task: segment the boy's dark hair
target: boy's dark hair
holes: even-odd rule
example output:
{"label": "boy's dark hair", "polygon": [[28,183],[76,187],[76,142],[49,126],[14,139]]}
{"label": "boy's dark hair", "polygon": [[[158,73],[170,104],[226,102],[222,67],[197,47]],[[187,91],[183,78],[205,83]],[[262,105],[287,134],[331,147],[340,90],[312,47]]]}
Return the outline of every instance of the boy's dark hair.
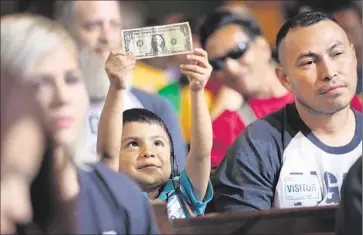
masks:
{"label": "boy's dark hair", "polygon": [[276,48],[277,52],[278,52],[281,42],[286,36],[291,29],[298,27],[307,27],[315,24],[322,21],[326,20],[330,20],[336,22],[334,18],[330,15],[322,12],[305,12],[300,14],[299,14],[285,22],[285,23],[280,29],[277,35],[276,40]]}
{"label": "boy's dark hair", "polygon": [[221,28],[227,25],[231,25],[233,24],[240,25],[242,28],[251,39],[262,35],[262,31],[259,25],[255,20],[241,17],[237,15],[230,12],[221,10],[218,10],[206,16],[199,30],[200,41],[203,49],[205,49],[207,39],[216,31]]}
{"label": "boy's dark hair", "polygon": [[158,125],[163,128],[165,132],[166,132],[169,139],[171,151],[171,155],[172,173],[172,177],[176,176],[179,172],[178,171],[177,162],[176,164],[174,153],[174,147],[172,138],[170,133],[164,121],[158,116],[152,112],[148,110],[140,108],[132,108],[134,109],[130,109],[123,112],[123,125],[126,125],[127,123],[134,122],[145,123],[150,124],[154,124]]}

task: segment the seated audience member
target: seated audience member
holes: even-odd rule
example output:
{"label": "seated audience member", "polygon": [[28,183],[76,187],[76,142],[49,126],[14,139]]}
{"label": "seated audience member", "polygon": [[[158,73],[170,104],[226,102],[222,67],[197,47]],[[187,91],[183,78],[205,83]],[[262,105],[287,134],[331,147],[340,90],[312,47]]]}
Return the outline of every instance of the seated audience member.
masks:
{"label": "seated audience member", "polygon": [[[34,211],[42,209],[33,207],[29,194],[31,186],[41,171],[48,166],[45,165],[46,159],[42,158],[45,148],[45,136],[34,96],[31,91],[31,87],[28,87],[19,83],[14,79],[7,79],[8,76],[3,68],[3,62],[1,62],[1,98],[0,102],[1,114],[1,126],[0,130],[1,134],[0,150],[1,174],[1,188],[0,213],[1,219],[0,228],[1,234],[18,234],[17,227],[28,224],[33,220],[40,221]],[[52,195],[55,198],[45,197],[43,206],[44,210],[51,210],[47,200],[58,200]],[[46,189],[47,185],[44,185],[43,194],[51,193],[50,189]],[[54,220],[53,215],[49,214],[48,217],[50,221]],[[63,221],[59,221],[59,227],[64,226]],[[55,183],[54,181],[48,180],[49,183]],[[52,156],[49,156],[48,163]],[[57,232],[67,232],[65,230]]]}
{"label": "seated audience member", "polygon": [[[85,73],[85,81],[90,100],[90,107],[88,111],[88,118],[87,122],[89,137],[96,152],[97,133],[97,129],[100,116],[105,100],[109,84],[107,76],[104,70],[104,65],[108,55],[111,50],[121,50],[121,41],[122,17],[120,13],[120,9],[123,5],[118,1],[56,1],[55,18],[66,27],[84,53],[81,57],[82,63],[82,69]],[[150,94],[141,90],[131,86],[132,79],[131,76],[127,82],[127,91],[125,95],[125,110],[132,108],[144,108],[153,112],[159,116],[166,124],[170,132],[175,144],[176,156],[176,164],[180,169],[184,169],[186,152],[187,149],[176,113],[168,101],[158,95]],[[87,65],[88,58],[93,61],[93,65]],[[96,54],[98,58],[93,58],[92,54]],[[84,51],[91,50],[89,54]],[[91,161],[95,161],[95,159],[87,159]]]}
{"label": "seated audience member", "polygon": [[250,124],[239,136],[229,150],[226,156],[216,172],[213,182],[215,189],[215,195],[217,211],[253,210],[261,210],[273,208],[288,208],[327,205],[334,205],[340,202],[340,189],[344,176],[353,164],[362,154],[362,114],[350,108],[350,103],[355,93],[357,78],[357,61],[353,47],[344,31],[330,16],[320,12],[310,12],[301,14],[287,21],[282,27],[277,35],[276,46],[281,64],[275,71],[285,88],[292,91],[295,97],[295,103],[287,105],[282,109]]}
{"label": "seated audience member", "polygon": [[[95,154],[88,148],[85,137],[84,121],[88,103],[88,97],[78,61],[77,50],[75,43],[67,32],[60,24],[39,16],[24,14],[14,14],[1,18],[1,75],[1,80],[14,80],[24,86],[30,86],[35,95],[37,104],[40,108],[40,114],[47,132],[51,137],[53,143],[51,173],[56,177],[59,190],[57,197],[68,205],[74,205],[75,223],[76,233],[85,234],[149,234],[158,233],[152,218],[150,206],[142,196],[138,186],[125,175],[116,173],[101,163],[76,167],[74,160],[79,159],[78,155],[91,155]],[[11,178],[11,168],[6,171],[2,171],[2,182],[7,172]],[[34,199],[38,203],[42,203],[44,199],[38,194]],[[40,164],[34,162],[27,166],[27,159],[23,164],[30,168]],[[51,226],[53,221],[44,220],[46,226]],[[33,173],[29,171],[25,177],[31,179]],[[14,164],[19,164],[18,160],[14,158]],[[22,188],[24,194],[28,189]],[[40,180],[45,180],[43,174]],[[28,213],[22,216],[30,216]]]}
{"label": "seated audience member", "polygon": [[224,77],[225,84],[238,92],[245,100],[239,111],[226,110],[218,117],[213,122],[213,146],[211,159],[212,163],[212,168],[218,166],[222,160],[229,147],[234,141],[238,135],[252,120],[263,117],[282,108],[288,103],[293,102],[293,94],[285,89],[275,75],[275,66],[272,60],[270,47],[267,41],[263,36],[259,26],[253,19],[247,19],[231,13],[219,10],[207,16],[200,29],[199,34],[202,46],[208,52],[214,72]]}
{"label": "seated audience member", "polygon": [[342,187],[341,192],[341,201],[338,209],[336,223],[336,235],[342,235],[344,234],[349,235],[358,234],[362,234],[362,166],[362,156],[354,164],[349,171],[345,177]]}
{"label": "seated audience member", "polygon": [[167,202],[168,218],[183,218],[203,214],[207,203],[212,199],[213,191],[209,178],[210,174],[210,153],[212,145],[212,130],[211,121],[204,96],[204,88],[209,78],[212,69],[208,62],[207,54],[204,50],[196,48],[194,52],[186,57],[190,63],[180,65],[182,73],[187,76],[190,84],[192,109],[192,127],[190,151],[187,158],[185,168],[178,176],[174,168],[175,151],[173,147],[173,140],[165,123],[156,114],[144,109],[129,109],[121,115],[115,111],[123,109],[123,103],[126,91],[126,83],[128,76],[130,76],[135,65],[135,57],[127,56],[117,52],[111,53],[106,62],[106,70],[110,80],[110,85],[106,100],[101,116],[97,146],[99,152],[103,154],[105,164],[109,165],[112,169],[124,172],[136,181],[144,192],[145,197],[151,200],[161,200]]}

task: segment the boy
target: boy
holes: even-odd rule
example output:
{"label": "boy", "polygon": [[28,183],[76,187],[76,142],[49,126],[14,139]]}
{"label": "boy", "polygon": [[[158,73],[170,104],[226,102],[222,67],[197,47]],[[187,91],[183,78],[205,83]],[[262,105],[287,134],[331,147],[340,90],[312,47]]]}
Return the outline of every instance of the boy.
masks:
{"label": "boy", "polygon": [[192,105],[192,122],[191,145],[187,159],[185,169],[181,172],[180,176],[176,176],[177,172],[172,168],[174,159],[173,142],[163,121],[156,115],[144,109],[135,109],[129,110],[120,115],[117,110],[123,109],[123,101],[127,78],[131,73],[135,65],[135,57],[117,53],[111,53],[106,62],[106,71],[110,80],[110,85],[100,119],[97,146],[99,152],[103,154],[105,164],[116,170],[123,171],[138,183],[149,200],[160,200],[167,201],[169,218],[183,218],[195,215],[202,215],[208,202],[212,199],[213,191],[209,180],[210,172],[210,154],[212,146],[212,129],[210,117],[204,96],[204,88],[210,76],[212,69],[208,61],[208,55],[204,50],[197,48],[185,58],[191,63],[180,66],[181,70],[188,78],[190,84]]}

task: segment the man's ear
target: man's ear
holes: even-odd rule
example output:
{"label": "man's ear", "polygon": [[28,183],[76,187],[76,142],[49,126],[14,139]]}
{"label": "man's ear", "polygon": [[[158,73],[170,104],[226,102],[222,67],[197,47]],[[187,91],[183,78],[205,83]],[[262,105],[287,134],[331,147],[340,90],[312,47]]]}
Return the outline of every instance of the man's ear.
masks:
{"label": "man's ear", "polygon": [[283,86],[289,91],[292,91],[291,83],[290,83],[288,75],[286,73],[281,65],[277,65],[275,69],[275,73],[278,78]]}

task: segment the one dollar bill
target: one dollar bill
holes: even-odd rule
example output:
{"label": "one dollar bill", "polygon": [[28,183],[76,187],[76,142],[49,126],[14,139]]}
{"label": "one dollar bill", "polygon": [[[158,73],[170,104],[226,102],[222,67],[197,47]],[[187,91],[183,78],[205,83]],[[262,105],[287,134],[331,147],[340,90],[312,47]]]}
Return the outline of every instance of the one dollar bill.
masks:
{"label": "one dollar bill", "polygon": [[126,54],[132,54],[138,59],[143,59],[147,58],[169,56],[177,54],[182,54],[191,52],[193,48],[192,36],[190,27],[189,22],[180,23],[158,26],[139,28],[124,30],[121,31],[123,51]]}

